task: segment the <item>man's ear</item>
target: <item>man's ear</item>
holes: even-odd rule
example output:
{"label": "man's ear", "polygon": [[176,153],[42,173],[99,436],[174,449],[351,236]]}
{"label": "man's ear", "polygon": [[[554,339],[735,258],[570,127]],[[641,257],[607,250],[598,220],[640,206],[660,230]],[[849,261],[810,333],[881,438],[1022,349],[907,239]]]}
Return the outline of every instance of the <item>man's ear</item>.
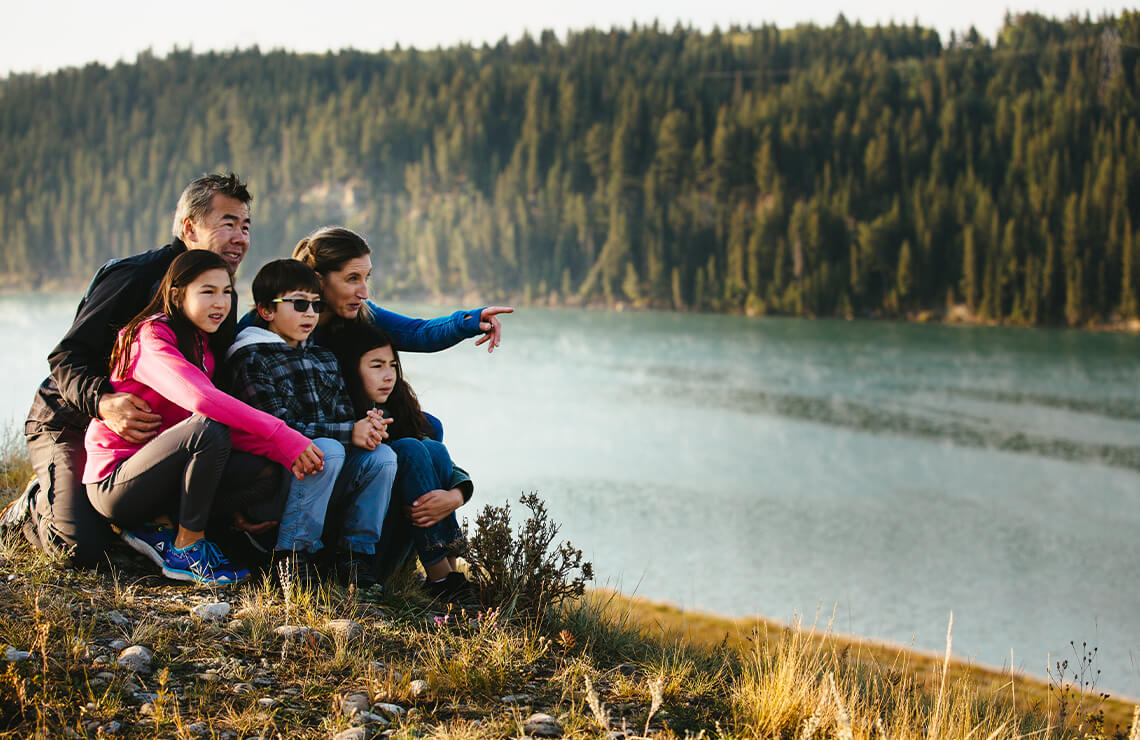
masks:
{"label": "man's ear", "polygon": [[190,217],[186,217],[182,224],[182,241],[188,244],[192,241],[196,240],[195,226],[193,221]]}
{"label": "man's ear", "polygon": [[272,321],[276,313],[276,309],[268,307],[260,303],[255,306],[258,314],[264,321],[268,322]]}

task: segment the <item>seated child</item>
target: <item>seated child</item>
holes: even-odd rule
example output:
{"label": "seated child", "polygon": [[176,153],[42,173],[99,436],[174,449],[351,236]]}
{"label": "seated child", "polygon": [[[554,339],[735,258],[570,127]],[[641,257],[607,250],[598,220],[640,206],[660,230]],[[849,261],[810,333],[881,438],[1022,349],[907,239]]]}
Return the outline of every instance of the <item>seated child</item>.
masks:
{"label": "seated child", "polygon": [[431,596],[451,603],[472,604],[474,598],[469,582],[456,568],[456,554],[462,550],[464,540],[454,512],[471,498],[473,485],[467,473],[453,463],[445,446],[432,438],[432,428],[421,410],[416,395],[403,377],[398,354],[389,335],[372,324],[359,323],[343,327],[330,338],[330,346],[334,347],[357,415],[378,411],[389,421],[387,446],[394,450],[398,461],[394,490],[397,504],[390,507],[384,530],[384,550],[393,562],[377,563],[378,570],[394,570],[407,558],[408,545],[389,547],[410,538],[427,575],[426,589]]}
{"label": "seated child", "polygon": [[[235,566],[205,534],[233,448],[277,461],[301,477],[319,471],[321,453],[306,437],[277,418],[245,405],[213,386],[216,359],[229,343],[222,329],[231,310],[232,279],[223,258],[207,250],[192,249],[178,256],[171,264],[150,304],[121,329],[110,360],[112,389],[132,394],[143,400],[161,419],[158,434],[141,444],[121,437],[100,420],[93,420],[86,433],[86,465],[83,478],[91,504],[104,517],[123,528],[125,541],[154,561],[168,578],[212,585],[232,584],[245,579],[249,572]],[[146,525],[161,515],[169,515],[178,522],[178,531]]]}
{"label": "seated child", "polygon": [[377,410],[355,417],[334,354],[308,341],[323,311],[318,274],[302,262],[283,258],[265,264],[253,279],[252,290],[257,312],[267,328],[246,327],[237,336],[228,353],[231,392],[252,406],[274,415],[314,441],[324,454],[324,470],[291,482],[274,552],[274,562],[289,561],[295,580],[306,587],[315,584],[314,556],[324,547],[321,537],[330,498],[339,478],[349,500],[338,544],[337,567],[344,579],[366,589],[375,583],[370,561],[380,537],[396,471],[396,454],[384,444],[386,421]]}

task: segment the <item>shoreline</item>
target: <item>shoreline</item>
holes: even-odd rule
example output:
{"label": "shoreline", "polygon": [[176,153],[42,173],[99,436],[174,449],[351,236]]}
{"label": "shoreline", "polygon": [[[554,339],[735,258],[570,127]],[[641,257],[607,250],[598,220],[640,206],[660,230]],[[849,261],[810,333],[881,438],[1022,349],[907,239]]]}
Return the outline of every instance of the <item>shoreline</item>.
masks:
{"label": "shoreline", "polygon": [[[811,315],[799,316],[787,314],[759,314],[742,311],[697,311],[616,301],[611,305],[596,301],[562,300],[556,296],[526,301],[523,294],[514,294],[502,303],[519,308],[576,309],[590,311],[618,313],[632,312],[722,315],[762,319],[767,318],[861,322],[893,322],[910,324],[973,328],[1035,329],[1140,335],[1140,318],[1109,321],[1091,321],[1079,326],[1052,324],[1025,324],[981,319],[971,315],[965,305],[959,303],[944,313],[928,310],[911,311],[897,316],[874,315],[818,316]],[[61,292],[81,294],[89,283],[79,280],[40,281],[35,288],[19,286],[6,276],[0,278],[0,297],[29,294],[43,294]],[[478,294],[456,295],[438,295],[421,292],[411,292],[384,297],[383,301],[418,303],[436,306],[475,305],[497,305],[498,301],[483,300]],[[248,294],[249,282],[238,279],[238,297]]]}
{"label": "shoreline", "polygon": [[[896,664],[901,656],[912,671],[932,679],[938,675],[947,655],[887,640],[839,632],[825,624],[790,624],[761,615],[730,617],[697,609],[685,609],[669,602],[633,596],[609,589],[599,588],[587,592],[603,599],[620,600],[639,623],[656,631],[682,636],[693,642],[710,646],[722,644],[742,646],[751,641],[749,634],[759,629],[776,634],[778,639],[795,630],[822,644],[834,644],[844,653],[852,652],[880,665]],[[971,680],[996,692],[1012,685],[1026,696],[1044,700],[1056,693],[1051,680],[1011,667],[999,667],[957,655],[951,651],[949,658],[949,675],[957,677],[969,676]],[[1130,718],[1134,707],[1140,706],[1140,698],[1088,685],[1084,694],[1094,700],[1101,693],[1110,694],[1105,701],[1106,715],[1122,723]]]}

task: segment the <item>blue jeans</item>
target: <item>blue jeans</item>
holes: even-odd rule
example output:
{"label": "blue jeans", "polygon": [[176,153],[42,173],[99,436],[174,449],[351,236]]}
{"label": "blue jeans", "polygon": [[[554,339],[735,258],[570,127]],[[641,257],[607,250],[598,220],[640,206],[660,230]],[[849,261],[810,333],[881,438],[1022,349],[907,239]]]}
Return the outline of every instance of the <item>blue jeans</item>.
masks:
{"label": "blue jeans", "polygon": [[[453,472],[453,464],[445,445],[434,440],[422,440],[408,437],[396,440],[390,443],[398,462],[395,486],[397,501],[401,506],[410,506],[420,497],[431,490],[444,489],[448,486]],[[462,535],[454,512],[430,527],[419,527],[411,526],[412,542],[424,566],[434,565],[448,555],[448,549],[462,540]]]}
{"label": "blue jeans", "polygon": [[346,460],[346,451],[341,442],[328,438],[318,438],[312,441],[324,454],[324,466],[322,470],[298,480],[289,475],[289,490],[281,520],[276,549],[281,550],[314,553],[322,548],[321,535],[330,499]]}
{"label": "blue jeans", "polygon": [[339,544],[341,548],[360,554],[373,555],[380,540],[385,516],[388,510],[394,481],[397,474],[397,456],[388,445],[380,445],[372,450],[354,447],[348,447],[343,469],[336,483],[335,500],[345,502],[346,507],[340,531]]}

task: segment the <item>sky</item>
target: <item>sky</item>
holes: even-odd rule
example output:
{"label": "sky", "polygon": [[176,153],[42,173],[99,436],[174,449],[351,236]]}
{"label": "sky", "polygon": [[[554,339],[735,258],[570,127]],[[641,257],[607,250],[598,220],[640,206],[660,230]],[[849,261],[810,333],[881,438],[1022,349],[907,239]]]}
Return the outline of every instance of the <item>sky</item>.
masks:
{"label": "sky", "polygon": [[160,57],[176,47],[204,51],[258,46],[264,51],[280,48],[311,53],[351,48],[370,52],[399,45],[426,49],[466,42],[476,45],[551,29],[563,37],[566,31],[658,22],[670,29],[677,21],[700,29],[768,23],[787,28],[806,21],[829,26],[841,11],[853,23],[918,22],[939,31],[945,41],[951,29],[964,30],[972,26],[992,40],[1006,12],[1036,12],[1059,18],[1088,12],[1095,18],[1104,13],[1118,14],[1126,5],[1081,3],[1070,0],[1009,0],[1008,4],[991,0],[961,0],[951,3],[915,3],[911,0],[805,0],[778,2],[739,0],[544,0],[525,2],[514,0],[450,0],[443,2],[398,0],[274,0],[243,0],[229,8],[219,3],[171,3],[160,0],[0,0],[0,77],[16,72],[46,72],[96,61],[110,66],[120,60],[133,62],[140,51],[149,50]]}

